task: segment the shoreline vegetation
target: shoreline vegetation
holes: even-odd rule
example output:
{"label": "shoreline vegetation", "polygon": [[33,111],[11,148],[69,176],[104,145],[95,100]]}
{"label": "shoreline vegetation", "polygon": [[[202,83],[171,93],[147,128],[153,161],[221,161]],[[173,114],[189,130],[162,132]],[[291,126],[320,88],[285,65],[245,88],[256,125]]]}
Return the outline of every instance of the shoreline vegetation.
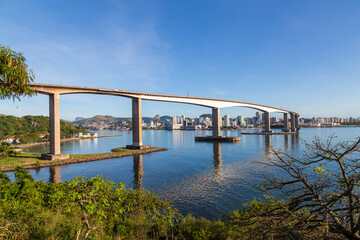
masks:
{"label": "shoreline vegetation", "polygon": [[165,151],[169,149],[163,148],[153,147],[149,149],[139,150],[132,150],[124,148],[116,148],[111,151],[113,152],[105,153],[83,154],[70,154],[70,159],[48,160],[44,160],[40,159],[41,154],[37,153],[17,153],[10,156],[0,161],[0,172],[5,172],[14,171],[16,167],[22,166],[25,169],[32,169],[62,165],[66,165],[71,164],[78,163],[108,159],[125,157],[129,156],[146,154],[154,152]]}

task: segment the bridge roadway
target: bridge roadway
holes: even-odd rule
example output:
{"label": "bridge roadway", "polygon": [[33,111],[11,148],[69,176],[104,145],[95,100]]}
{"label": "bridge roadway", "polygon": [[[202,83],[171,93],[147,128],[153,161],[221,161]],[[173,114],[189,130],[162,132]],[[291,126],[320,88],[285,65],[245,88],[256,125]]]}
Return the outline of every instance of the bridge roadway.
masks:
{"label": "bridge roadway", "polygon": [[[142,144],[142,100],[170,102],[189,104],[212,108],[213,130],[213,137],[221,137],[220,129],[221,123],[220,112],[220,108],[229,107],[243,107],[255,109],[264,112],[265,121],[265,127],[264,132],[271,132],[270,125],[270,112],[278,112],[284,114],[284,132],[290,131],[294,132],[298,130],[298,120],[299,114],[295,112],[269,106],[245,102],[210,98],[160,94],[140,92],[119,90],[113,89],[95,88],[72,86],[45,84],[34,83],[29,85],[39,94],[45,94],[49,96],[50,137],[50,153],[43,154],[43,158],[50,159],[56,159],[67,158],[68,154],[62,154],[60,147],[60,95],[69,94],[95,94],[108,95],[131,98],[132,100],[133,139],[133,144],[126,147],[134,149],[142,149],[150,147]],[[290,121],[291,129],[288,129],[288,113],[290,116]]]}

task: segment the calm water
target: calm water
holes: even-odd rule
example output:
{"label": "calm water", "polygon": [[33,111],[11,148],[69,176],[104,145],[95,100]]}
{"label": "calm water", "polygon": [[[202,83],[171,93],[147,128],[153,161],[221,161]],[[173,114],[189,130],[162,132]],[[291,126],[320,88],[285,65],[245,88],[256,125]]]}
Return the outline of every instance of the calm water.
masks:
{"label": "calm water", "polygon": [[[294,155],[299,156],[304,149],[303,140],[310,142],[317,136],[324,139],[333,134],[337,136],[336,141],[354,140],[360,133],[360,127],[350,127],[346,128],[324,128],[302,129],[298,135],[275,135],[271,136],[249,135],[241,135],[241,131],[222,131],[222,135],[231,136],[241,136],[241,143],[211,143],[195,142],[193,137],[211,135],[211,131],[143,131],[143,142],[152,146],[165,147],[169,149],[168,151],[152,153],[147,155],[105,160],[40,169],[41,170],[29,170],[35,179],[50,182],[64,181],[78,176],[91,177],[102,175],[116,182],[120,181],[125,183],[127,187],[133,188],[142,187],[158,194],[161,199],[170,201],[184,214],[190,213],[198,217],[217,218],[238,208],[244,203],[262,195],[254,190],[253,185],[260,182],[263,175],[270,171],[255,163],[268,155],[270,146],[281,149]],[[71,154],[78,153],[95,153],[108,152],[113,148],[130,144],[132,140],[131,132],[100,132],[99,135],[123,134],[121,136],[68,142],[61,144],[62,152]],[[30,149],[35,152],[41,150],[45,152],[49,151],[46,146]],[[8,174],[13,178],[13,173]]]}

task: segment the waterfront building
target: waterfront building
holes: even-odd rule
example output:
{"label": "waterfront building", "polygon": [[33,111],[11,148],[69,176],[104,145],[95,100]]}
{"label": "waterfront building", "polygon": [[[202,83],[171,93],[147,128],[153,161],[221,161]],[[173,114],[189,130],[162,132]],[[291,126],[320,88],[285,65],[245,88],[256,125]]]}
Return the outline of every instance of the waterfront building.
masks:
{"label": "waterfront building", "polygon": [[207,117],[206,116],[203,122],[203,124],[204,122],[206,126],[212,126],[212,122],[211,118]]}
{"label": "waterfront building", "polygon": [[238,116],[237,119],[238,125],[242,127],[246,126],[245,118],[242,116]]}
{"label": "waterfront building", "polygon": [[253,117],[252,121],[253,119],[252,124],[256,125],[260,125],[260,117],[256,116],[254,117]]}
{"label": "waterfront building", "polygon": [[270,119],[270,123],[276,123],[278,121],[277,117],[271,117]]}
{"label": "waterfront building", "polygon": [[231,126],[230,122],[230,118],[229,115],[225,115],[224,118],[224,126],[227,127]]}
{"label": "waterfront building", "polygon": [[203,117],[200,117],[198,120],[198,124],[203,124],[205,120]]}
{"label": "waterfront building", "polygon": [[231,126],[233,127],[237,127],[238,126],[237,121],[237,119],[233,119],[232,121],[231,119]]}
{"label": "waterfront building", "polygon": [[252,125],[253,123],[253,119],[249,117],[247,117],[246,116],[245,121],[246,126]]}
{"label": "waterfront building", "polygon": [[181,118],[181,122],[179,123],[184,124],[186,120],[186,119],[184,115],[182,115]]}

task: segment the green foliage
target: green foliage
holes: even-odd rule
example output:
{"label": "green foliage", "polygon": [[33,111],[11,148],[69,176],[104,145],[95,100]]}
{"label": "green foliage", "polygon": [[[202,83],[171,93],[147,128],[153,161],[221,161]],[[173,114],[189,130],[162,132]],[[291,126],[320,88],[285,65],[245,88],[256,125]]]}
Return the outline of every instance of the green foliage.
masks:
{"label": "green foliage", "polygon": [[10,149],[10,144],[6,142],[0,142],[0,159],[3,159],[8,157],[9,155],[14,153],[14,151]]}
{"label": "green foliage", "polygon": [[[46,140],[46,138],[40,138],[38,134],[45,134],[49,133],[49,118],[44,116],[26,116],[19,118],[12,116],[0,116],[0,139],[4,139],[11,136],[15,136],[21,143],[40,142]],[[81,132],[87,132],[84,128],[72,124],[72,123],[61,121],[60,123],[61,137],[66,138],[73,137],[76,133]]]}
{"label": "green foliage", "polygon": [[15,99],[15,98],[19,99],[19,97],[24,96],[31,96],[36,93],[30,88],[28,84],[34,81],[34,75],[32,71],[28,69],[25,58],[22,53],[18,53],[13,51],[8,47],[2,46],[0,44],[0,98],[3,99],[11,98]]}
{"label": "green foliage", "polygon": [[192,239],[196,240],[215,239],[235,239],[231,238],[224,222],[220,221],[211,221],[204,218],[199,219],[189,215],[184,217],[181,222],[178,226],[178,234],[180,239]]}
{"label": "green foliage", "polygon": [[28,172],[18,166],[15,172],[15,181],[11,183],[5,174],[0,174],[0,238],[9,239],[75,239],[76,234],[89,239],[112,239],[116,238],[141,239],[152,238],[157,239],[170,237],[173,224],[180,216],[176,211],[172,209],[170,204],[159,200],[156,195],[143,190],[126,190],[122,183],[115,183],[100,176],[88,179],[80,178],[57,184],[46,184],[42,181],[36,182]]}

